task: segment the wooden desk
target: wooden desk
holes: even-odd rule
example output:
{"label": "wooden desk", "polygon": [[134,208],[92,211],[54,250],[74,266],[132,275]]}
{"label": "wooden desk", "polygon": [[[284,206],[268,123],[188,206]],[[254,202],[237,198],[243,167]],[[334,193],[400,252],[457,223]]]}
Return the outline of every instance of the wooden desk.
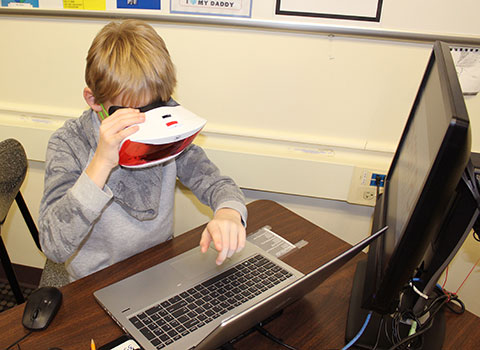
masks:
{"label": "wooden desk", "polygon": [[[52,347],[58,347],[64,350],[89,350],[91,337],[100,345],[109,342],[122,334],[120,329],[95,301],[92,293],[96,290],[183,252],[197,245],[202,231],[202,226],[171,240],[62,288],[64,299],[61,309],[47,330],[34,333],[20,343],[22,350],[46,350]],[[356,261],[366,255],[362,253],[323,283],[315,290],[301,300],[286,308],[281,316],[270,323],[266,327],[271,333],[280,337],[288,344],[300,350],[311,349],[340,349],[344,344],[344,334],[349,298]],[[310,272],[348,247],[349,245],[331,234],[276,203],[269,201],[257,201],[248,205],[249,214],[248,225],[248,232],[253,232],[265,225],[270,225],[274,231],[294,243],[304,239],[309,244],[282,259],[304,273]],[[447,312],[447,332],[444,350],[455,349],[478,349],[480,326],[480,319],[469,313],[459,316]],[[24,305],[20,305],[0,314],[0,349],[4,349],[22,336],[27,333],[21,323]],[[235,345],[235,349],[286,349],[257,334],[253,333]]]}

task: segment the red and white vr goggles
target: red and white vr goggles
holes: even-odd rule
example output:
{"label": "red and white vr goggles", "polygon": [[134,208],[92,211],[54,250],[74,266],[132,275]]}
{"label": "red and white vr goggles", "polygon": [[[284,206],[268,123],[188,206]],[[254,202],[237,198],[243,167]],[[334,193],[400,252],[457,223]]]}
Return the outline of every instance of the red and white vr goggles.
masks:
{"label": "red and white vr goggles", "polygon": [[181,106],[177,106],[163,106],[149,110],[145,114],[146,118],[144,123],[138,124],[139,130],[132,135],[128,137],[122,142],[119,153],[119,164],[124,167],[135,168],[147,167],[165,162],[179,155],[194,139],[205,125],[207,121]]}

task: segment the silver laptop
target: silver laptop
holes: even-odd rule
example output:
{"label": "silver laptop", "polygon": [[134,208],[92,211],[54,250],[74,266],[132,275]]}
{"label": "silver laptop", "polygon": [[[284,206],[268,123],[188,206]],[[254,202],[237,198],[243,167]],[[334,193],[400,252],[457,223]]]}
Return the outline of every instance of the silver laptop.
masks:
{"label": "silver laptop", "polygon": [[125,332],[129,334],[146,350],[164,349],[169,350],[180,349],[211,350],[221,346],[301,297],[311,291],[368,245],[386,230],[385,227],[312,272],[305,275],[251,243],[247,241],[245,248],[218,267],[215,263],[217,253],[212,247],[203,255],[198,247],[104,288],[93,293],[97,301]]}

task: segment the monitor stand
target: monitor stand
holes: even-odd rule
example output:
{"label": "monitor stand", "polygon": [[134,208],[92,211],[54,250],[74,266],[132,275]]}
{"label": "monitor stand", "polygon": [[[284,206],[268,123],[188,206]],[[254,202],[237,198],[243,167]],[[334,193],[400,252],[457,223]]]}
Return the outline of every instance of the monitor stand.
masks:
{"label": "monitor stand", "polygon": [[[393,318],[389,315],[382,315],[372,312],[370,320],[363,334],[354,344],[351,349],[369,349],[384,350],[388,349],[394,345],[390,339],[392,330]],[[369,311],[361,308],[361,302],[366,269],[366,260],[362,260],[357,265],[353,283],[351,296],[348,313],[345,337],[347,343],[354,338],[362,327],[367,317]],[[445,331],[445,317],[442,309],[436,315],[431,328],[423,334],[423,345],[420,349],[437,350],[441,350],[444,339]],[[403,338],[407,336],[410,329],[409,325],[402,324],[399,331]]]}

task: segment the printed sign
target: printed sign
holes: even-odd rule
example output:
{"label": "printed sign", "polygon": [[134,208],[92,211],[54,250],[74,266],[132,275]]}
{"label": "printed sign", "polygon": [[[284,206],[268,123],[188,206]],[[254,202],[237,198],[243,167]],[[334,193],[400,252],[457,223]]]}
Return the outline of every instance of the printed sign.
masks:
{"label": "printed sign", "polygon": [[7,7],[27,7],[31,8],[33,7],[38,8],[39,6],[39,1],[37,0],[2,0],[0,5]]}
{"label": "printed sign", "polygon": [[241,17],[251,17],[251,0],[171,0],[170,7],[171,13],[206,15],[232,16]]}
{"label": "printed sign", "polygon": [[106,0],[63,0],[63,5],[64,9],[74,9],[95,10],[106,10]]}
{"label": "printed sign", "polygon": [[161,9],[160,0],[117,0],[117,8],[128,9],[152,9],[159,10]]}

